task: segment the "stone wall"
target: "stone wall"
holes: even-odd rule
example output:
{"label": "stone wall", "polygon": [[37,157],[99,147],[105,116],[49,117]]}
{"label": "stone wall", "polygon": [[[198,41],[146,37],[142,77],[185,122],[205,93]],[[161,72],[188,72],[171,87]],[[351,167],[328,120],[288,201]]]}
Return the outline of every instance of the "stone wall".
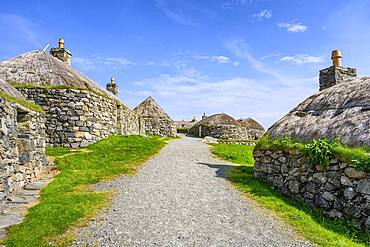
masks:
{"label": "stone wall", "polygon": [[189,130],[189,134],[200,137],[210,136],[216,138],[226,139],[239,140],[256,140],[260,138],[265,131],[255,129],[251,129],[244,127],[224,124],[212,125],[207,125],[203,124],[194,126]]}
{"label": "stone wall", "polygon": [[86,146],[104,138],[112,134],[119,134],[134,135],[141,134],[140,117],[126,106],[116,101],[96,94],[88,90],[62,89],[23,88],[18,90],[25,95],[27,99],[35,102],[42,106],[46,114],[46,123],[47,143],[50,145],[71,147],[73,148]]}
{"label": "stone wall", "polygon": [[319,77],[319,79],[320,91],[330,87],[336,84],[343,82],[347,80],[356,78],[357,77],[357,73],[355,68],[347,68],[343,67],[331,66],[331,67],[324,69],[320,70]]}
{"label": "stone wall", "polygon": [[50,168],[49,163],[45,155],[45,120],[43,114],[34,112],[18,104],[8,102],[0,97],[0,201],[18,194],[24,186]]}
{"label": "stone wall", "polygon": [[176,132],[176,127],[173,121],[170,119],[166,117],[162,117],[160,116],[156,117],[152,116],[145,116],[144,119],[143,123],[145,131],[145,134],[151,135],[166,136],[176,136],[177,130]]}
{"label": "stone wall", "polygon": [[318,166],[314,167],[310,166],[304,156],[297,151],[277,151],[257,149],[254,152],[255,165],[254,163],[255,177],[269,183],[286,195],[298,199],[302,199],[310,206],[320,208],[324,213],[330,217],[353,219],[361,227],[365,227],[370,230],[370,174],[355,170],[352,166],[344,162],[334,159],[330,161],[330,165],[326,170]]}

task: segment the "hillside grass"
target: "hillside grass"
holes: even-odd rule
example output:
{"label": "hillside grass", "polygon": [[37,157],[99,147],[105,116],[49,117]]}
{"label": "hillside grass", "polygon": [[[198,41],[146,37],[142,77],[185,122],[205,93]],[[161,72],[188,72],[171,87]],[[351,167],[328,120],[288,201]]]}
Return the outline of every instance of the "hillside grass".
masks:
{"label": "hillside grass", "polygon": [[212,144],[211,151],[220,158],[242,165],[231,170],[228,175],[228,178],[238,190],[243,192],[250,198],[257,202],[261,206],[270,210],[281,218],[295,229],[297,233],[306,239],[320,246],[370,246],[370,235],[364,231],[359,230],[352,226],[348,221],[336,219],[331,219],[322,215],[319,210],[310,208],[302,201],[289,198],[285,196],[268,185],[256,179],[253,175],[254,172],[253,167],[254,162],[253,155],[254,146],[248,146],[229,144]]}
{"label": "hillside grass", "polygon": [[66,246],[73,240],[73,234],[66,234],[66,231],[86,221],[93,216],[110,201],[114,192],[96,192],[87,190],[89,185],[124,174],[133,174],[140,165],[151,156],[156,153],[165,145],[166,142],[157,137],[125,136],[111,136],[86,148],[72,149],[60,147],[47,148],[47,155],[54,157],[56,167],[60,170],[60,174],[55,177],[41,192],[41,196],[39,204],[30,209],[23,223],[10,228],[6,244],[8,246],[20,246],[25,247],[48,246],[52,245],[61,246]]}

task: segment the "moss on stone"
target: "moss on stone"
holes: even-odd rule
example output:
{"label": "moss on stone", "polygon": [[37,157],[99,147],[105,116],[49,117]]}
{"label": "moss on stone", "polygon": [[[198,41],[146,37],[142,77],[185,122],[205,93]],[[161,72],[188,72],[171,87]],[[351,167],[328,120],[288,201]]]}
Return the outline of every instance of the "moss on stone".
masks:
{"label": "moss on stone", "polygon": [[43,108],[39,105],[35,103],[28,101],[27,100],[18,98],[7,94],[3,92],[0,92],[0,96],[8,101],[13,103],[17,103],[22,105],[36,112],[43,112]]}

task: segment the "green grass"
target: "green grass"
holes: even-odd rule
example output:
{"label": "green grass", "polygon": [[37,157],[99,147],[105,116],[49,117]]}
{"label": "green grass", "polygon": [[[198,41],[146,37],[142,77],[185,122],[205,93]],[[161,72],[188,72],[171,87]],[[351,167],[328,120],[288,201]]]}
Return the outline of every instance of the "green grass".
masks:
{"label": "green grass", "polygon": [[253,155],[254,146],[248,146],[233,144],[209,144],[214,147],[212,148],[212,152],[221,158],[238,164],[242,164],[246,165],[255,163],[254,162]]}
{"label": "green grass", "polygon": [[165,145],[164,141],[156,137],[124,136],[112,136],[82,149],[71,149],[59,147],[47,148],[47,154],[55,158],[55,164],[61,172],[41,192],[41,196],[40,203],[30,209],[23,223],[10,228],[8,238],[6,241],[6,246],[47,246],[52,245],[63,246],[68,244],[74,236],[66,235],[66,231],[82,223],[94,215],[109,202],[113,192],[95,192],[87,190],[88,185],[97,183],[103,180],[125,174],[133,174],[138,166],[143,163],[146,159],[157,152]]}
{"label": "green grass", "polygon": [[39,105],[29,101],[15,97],[14,97],[3,92],[0,92],[0,96],[8,101],[13,103],[17,103],[22,105],[36,112],[43,112],[43,108]]}
{"label": "green grass", "polygon": [[312,242],[320,246],[365,246],[370,243],[370,237],[368,233],[359,230],[352,226],[349,221],[328,218],[322,215],[318,210],[310,208],[301,201],[292,199],[285,196],[279,192],[274,190],[268,185],[254,178],[253,173],[253,146],[232,145],[222,144],[213,144],[212,151],[213,153],[223,159],[237,163],[242,165],[230,171],[227,178],[241,191],[260,205],[270,210],[296,229],[297,233]]}

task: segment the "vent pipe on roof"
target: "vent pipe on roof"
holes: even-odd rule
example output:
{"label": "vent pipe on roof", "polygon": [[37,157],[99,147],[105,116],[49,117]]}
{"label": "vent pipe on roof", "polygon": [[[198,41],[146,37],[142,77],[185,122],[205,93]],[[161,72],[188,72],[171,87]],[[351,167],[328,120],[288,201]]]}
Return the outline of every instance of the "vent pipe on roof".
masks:
{"label": "vent pipe on roof", "polygon": [[342,59],[341,51],[337,49],[335,50],[333,50],[332,53],[331,57],[333,64],[333,66],[341,67],[341,57]]}

